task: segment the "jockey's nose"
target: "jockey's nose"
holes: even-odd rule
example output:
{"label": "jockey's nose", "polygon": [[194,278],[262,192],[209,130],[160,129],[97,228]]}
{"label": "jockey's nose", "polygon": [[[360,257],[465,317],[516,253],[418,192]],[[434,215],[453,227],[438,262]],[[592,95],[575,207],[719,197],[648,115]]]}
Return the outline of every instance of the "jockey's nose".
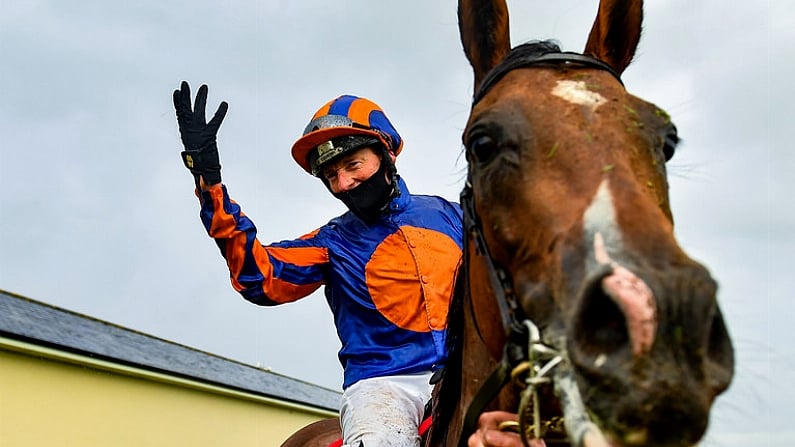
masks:
{"label": "jockey's nose", "polygon": [[360,183],[353,174],[344,169],[340,169],[336,174],[335,182],[331,185],[334,192],[345,192],[350,190],[356,187]]}

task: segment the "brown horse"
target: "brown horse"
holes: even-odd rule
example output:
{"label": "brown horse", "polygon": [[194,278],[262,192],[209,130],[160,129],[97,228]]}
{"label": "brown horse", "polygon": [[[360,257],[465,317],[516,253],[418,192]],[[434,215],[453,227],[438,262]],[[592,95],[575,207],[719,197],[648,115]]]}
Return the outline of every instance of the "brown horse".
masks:
{"label": "brown horse", "polygon": [[[329,418],[317,421],[300,429],[287,439],[280,447],[342,447],[342,436],[339,418]],[[430,425],[431,419],[427,416],[419,428],[419,433],[424,444]]]}
{"label": "brown horse", "polygon": [[603,446],[692,446],[705,434],[712,401],[727,388],[733,375],[733,349],[716,298],[716,285],[707,270],[684,253],[674,238],[665,163],[673,154],[678,138],[669,116],[656,106],[628,93],[619,77],[632,59],[641,34],[642,0],[602,0],[583,54],[563,52],[550,40],[510,47],[507,6],[503,0],[459,0],[458,15],[462,43],[474,72],[474,102],[463,136],[469,174],[462,198],[468,237],[463,273],[458,282],[459,297],[452,301],[449,326],[451,352],[445,376],[438,391],[430,445],[465,445],[481,411],[497,408],[520,412],[519,432],[530,438],[543,438],[548,445]]}
{"label": "brown horse", "polygon": [[[504,0],[460,0],[458,9],[461,40],[474,72],[474,102],[463,137],[468,164],[468,179],[462,197],[467,233],[465,264],[458,279],[449,319],[450,359],[435,398],[434,421],[428,446],[464,446],[482,410],[501,409],[520,412],[519,430],[527,438],[543,438],[548,445],[691,447],[704,435],[713,401],[730,384],[733,374],[733,349],[716,298],[716,284],[705,268],[687,256],[674,239],[665,163],[673,154],[678,139],[674,125],[665,111],[628,93],[619,77],[632,59],[641,34],[642,8],[641,0],[602,0],[583,54],[565,53],[550,41],[510,47],[507,8]],[[340,436],[336,419],[307,429],[317,437]],[[305,436],[301,441],[283,446],[316,446]]]}
{"label": "brown horse", "polygon": [[295,433],[282,443],[280,447],[327,447],[332,446],[337,447],[340,445],[341,433],[340,422],[338,418],[330,418],[317,421],[302,428]]}

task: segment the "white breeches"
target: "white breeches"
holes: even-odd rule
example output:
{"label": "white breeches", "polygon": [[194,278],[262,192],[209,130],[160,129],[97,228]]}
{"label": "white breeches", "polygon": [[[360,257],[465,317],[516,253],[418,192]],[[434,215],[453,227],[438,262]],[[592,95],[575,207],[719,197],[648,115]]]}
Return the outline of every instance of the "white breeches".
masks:
{"label": "white breeches", "polygon": [[428,383],[433,373],[429,373],[389,376],[361,380],[349,387],[343,392],[340,416],[345,447],[359,447],[362,441],[366,447],[420,447],[418,429],[423,417],[425,405],[430,399],[433,386]]}

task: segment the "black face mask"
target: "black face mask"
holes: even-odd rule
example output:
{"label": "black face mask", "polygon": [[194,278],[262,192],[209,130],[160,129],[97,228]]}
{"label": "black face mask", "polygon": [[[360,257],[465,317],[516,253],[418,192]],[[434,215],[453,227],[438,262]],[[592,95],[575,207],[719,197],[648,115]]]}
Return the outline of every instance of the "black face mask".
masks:
{"label": "black face mask", "polygon": [[[342,201],[352,212],[363,220],[369,223],[376,221],[387,208],[392,198],[400,193],[396,185],[397,176],[393,173],[394,169],[388,169],[387,165],[391,165],[382,160],[379,169],[372,176],[349,191],[337,193],[332,193],[335,197]],[[387,180],[387,175],[388,171],[392,180],[391,184]]]}

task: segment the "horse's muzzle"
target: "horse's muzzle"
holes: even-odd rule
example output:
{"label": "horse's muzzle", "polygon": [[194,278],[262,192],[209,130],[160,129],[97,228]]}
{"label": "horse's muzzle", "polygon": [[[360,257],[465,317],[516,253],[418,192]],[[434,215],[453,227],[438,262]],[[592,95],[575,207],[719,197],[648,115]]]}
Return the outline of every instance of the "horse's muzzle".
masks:
{"label": "horse's muzzle", "polygon": [[677,442],[696,442],[705,433],[710,407],[716,396],[727,388],[732,378],[734,361],[732,345],[716,299],[716,285],[706,269],[694,262],[688,262],[659,271],[634,271],[613,262],[602,264],[598,272],[592,272],[574,303],[567,332],[567,350],[585,404],[596,417],[595,422],[621,446],[649,445],[647,439],[667,446],[666,441]]}

